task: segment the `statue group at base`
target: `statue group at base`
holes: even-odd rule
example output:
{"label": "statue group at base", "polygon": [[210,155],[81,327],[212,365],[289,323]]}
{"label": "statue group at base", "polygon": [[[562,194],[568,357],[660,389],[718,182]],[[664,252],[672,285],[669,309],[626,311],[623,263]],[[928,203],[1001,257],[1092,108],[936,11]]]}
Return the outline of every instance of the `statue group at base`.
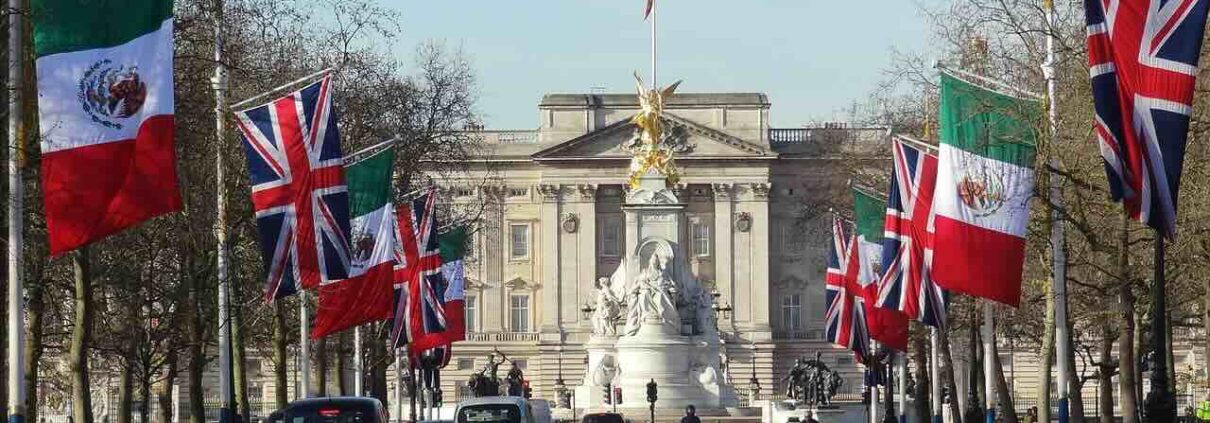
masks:
{"label": "statue group at base", "polygon": [[[701,409],[735,407],[739,400],[726,377],[723,347],[716,321],[716,296],[711,287],[694,277],[680,239],[687,221],[683,212],[685,206],[668,187],[663,175],[650,173],[639,179],[639,186],[628,191],[622,208],[626,214],[627,234],[625,252],[611,276],[597,280],[593,301],[584,307],[591,320],[592,335],[585,347],[589,355],[588,370],[575,395],[577,409],[601,406],[608,400],[615,401],[619,407],[648,407],[643,394],[646,384],[654,379],[660,392],[657,408],[681,408],[691,404]],[[605,395],[615,396],[617,389],[622,392],[620,400]]]}
{"label": "statue group at base", "polygon": [[[520,396],[524,395],[524,378],[522,370],[497,349],[489,354],[488,360],[483,369],[476,373],[471,375],[468,385],[474,397],[499,396],[497,395]],[[511,368],[503,381],[498,376],[499,365],[509,361]],[[505,388],[501,393],[501,385]]]}
{"label": "statue group at base", "polygon": [[799,358],[789,372],[782,380],[785,387],[785,393],[786,397],[797,401],[801,405],[816,407],[831,405],[831,400],[837,393],[844,382],[839,373],[831,369],[820,359],[821,354],[817,351],[814,359]]}

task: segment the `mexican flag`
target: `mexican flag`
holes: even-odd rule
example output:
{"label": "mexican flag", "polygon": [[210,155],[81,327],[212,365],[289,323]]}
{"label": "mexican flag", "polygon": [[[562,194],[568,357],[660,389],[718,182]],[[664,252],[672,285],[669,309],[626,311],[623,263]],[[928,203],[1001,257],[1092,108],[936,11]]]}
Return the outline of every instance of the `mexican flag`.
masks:
{"label": "mexican flag", "polygon": [[900,351],[907,351],[907,334],[908,322],[905,315],[897,311],[877,307],[879,282],[883,271],[881,267],[882,244],[886,212],[886,201],[861,190],[853,189],[854,205],[854,222],[856,231],[859,268],[856,281],[861,290],[867,321],[868,330],[871,338]]}
{"label": "mexican flag", "polygon": [[444,308],[448,323],[447,329],[444,335],[447,344],[465,339],[465,317],[464,313],[465,291],[464,258],[470,236],[468,228],[464,226],[458,226],[438,236],[442,264],[441,272],[447,284],[444,294]]}
{"label": "mexican flag", "polygon": [[941,78],[939,169],[934,200],[935,228],[933,277],[940,286],[946,289],[992,300],[1015,307],[1019,304],[1029,210],[1028,203],[1034,184],[1033,164],[1036,153],[1035,123],[1040,119],[1043,110],[1039,102],[989,90],[944,73]]}
{"label": "mexican flag", "polygon": [[345,172],[350,204],[350,278],[318,286],[318,306],[311,337],[317,338],[365,323],[390,319],[393,314],[393,274],[395,238],[395,223],[394,210],[391,200],[391,180],[394,157],[392,148],[387,149],[345,167]]}
{"label": "mexican flag", "polygon": [[60,255],[154,217],[181,209],[175,166],[173,68],[173,2],[169,0],[34,0],[30,3],[36,61],[41,143],[41,176],[51,255]]}

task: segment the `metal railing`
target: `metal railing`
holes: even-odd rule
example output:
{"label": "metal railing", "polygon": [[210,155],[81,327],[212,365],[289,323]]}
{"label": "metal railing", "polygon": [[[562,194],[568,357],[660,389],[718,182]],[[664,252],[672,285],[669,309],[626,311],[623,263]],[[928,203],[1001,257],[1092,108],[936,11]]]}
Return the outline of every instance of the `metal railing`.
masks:
{"label": "metal railing", "polygon": [[473,332],[466,334],[466,340],[472,342],[537,342],[539,339],[539,334],[535,332]]}

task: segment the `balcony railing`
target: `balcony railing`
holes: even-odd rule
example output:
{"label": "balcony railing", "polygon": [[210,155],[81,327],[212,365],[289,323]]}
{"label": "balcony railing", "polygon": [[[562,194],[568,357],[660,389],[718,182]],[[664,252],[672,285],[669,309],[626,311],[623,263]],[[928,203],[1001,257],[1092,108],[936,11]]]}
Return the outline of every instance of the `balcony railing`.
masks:
{"label": "balcony railing", "polygon": [[816,340],[822,338],[822,331],[816,330],[798,330],[796,331],[775,331],[773,335],[774,339],[793,340]]}
{"label": "balcony railing", "polygon": [[466,334],[466,340],[473,342],[537,342],[540,334],[532,332],[473,332]]}
{"label": "balcony railing", "polygon": [[769,138],[770,142],[775,144],[796,143],[810,142],[813,138],[813,133],[814,129],[810,128],[788,128],[786,129],[769,129]]}

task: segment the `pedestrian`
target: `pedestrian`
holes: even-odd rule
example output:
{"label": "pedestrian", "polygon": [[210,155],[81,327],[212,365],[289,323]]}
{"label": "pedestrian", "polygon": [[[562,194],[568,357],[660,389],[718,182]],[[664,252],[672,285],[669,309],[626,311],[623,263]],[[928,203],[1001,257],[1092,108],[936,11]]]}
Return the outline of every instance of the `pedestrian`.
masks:
{"label": "pedestrian", "polygon": [[1028,423],[1037,423],[1038,415],[1038,410],[1036,406],[1035,406],[1028,409],[1027,414],[1025,421]]}
{"label": "pedestrian", "polygon": [[696,409],[694,405],[688,405],[685,410],[685,415],[680,421],[680,423],[701,423],[700,418],[695,415]]}

